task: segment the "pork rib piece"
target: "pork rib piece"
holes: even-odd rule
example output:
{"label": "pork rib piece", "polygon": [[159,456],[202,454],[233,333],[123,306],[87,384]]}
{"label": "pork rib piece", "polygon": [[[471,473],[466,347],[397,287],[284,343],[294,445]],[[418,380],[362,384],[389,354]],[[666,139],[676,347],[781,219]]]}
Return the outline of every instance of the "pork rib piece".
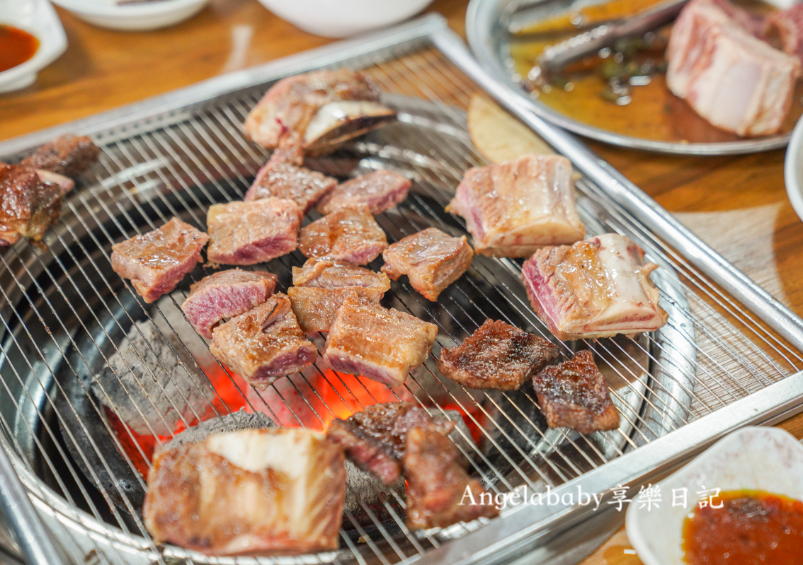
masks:
{"label": "pork rib piece", "polygon": [[323,355],[324,359],[334,370],[363,376],[392,386],[401,385],[410,370],[422,364],[428,356],[438,332],[437,326],[393,309],[386,309],[376,303],[351,295],[345,298],[330,328]]}
{"label": "pork rib piece", "polygon": [[499,164],[468,169],[446,211],[463,217],[474,240],[475,251],[483,255],[513,257],[527,257],[541,246],[572,243],[584,237],[585,229],[577,214],[574,197],[571,163],[565,157],[554,155],[530,155]]}
{"label": "pork rib piece", "polygon": [[346,475],[342,450],[318,433],[302,429],[269,428],[244,430],[211,435],[203,441],[164,450],[157,454],[148,476],[148,488],[143,511],[146,526],[157,543],[167,542],[210,555],[229,555],[263,553],[303,553],[337,549],[345,493]]}
{"label": "pork rib piece", "polygon": [[533,378],[533,385],[541,409],[550,427],[566,427],[574,429],[581,433],[618,429],[620,416],[611,400],[604,377],[593,362],[593,353],[587,349],[577,353],[574,358],[555,366],[546,367]]}
{"label": "pork rib piece", "polygon": [[256,179],[246,193],[244,201],[252,201],[272,197],[293,200],[305,213],[337,185],[337,180],[314,171],[285,162],[277,162],[272,159],[258,172]]}
{"label": "pork rib piece", "polygon": [[293,267],[293,286],[287,291],[292,303],[292,307],[302,329],[306,332],[327,332],[333,321],[345,297],[353,293],[362,298],[378,303],[386,291],[390,289],[390,283],[386,275],[347,263],[309,259],[302,268]]}
{"label": "pork rib piece", "polygon": [[41,240],[45,232],[59,217],[61,200],[64,192],[59,184],[45,181],[31,168],[0,163],[0,247],[15,244],[22,236],[37,242]]}
{"label": "pork rib piece", "polygon": [[379,214],[397,205],[405,199],[411,185],[411,181],[402,175],[384,170],[380,170],[354,178],[339,185],[321,201],[317,208],[318,213],[327,214],[344,209],[357,209],[362,206],[367,206],[371,214]]}
{"label": "pork rib piece", "polygon": [[558,347],[549,341],[534,335],[501,321],[486,320],[481,327],[456,348],[442,349],[439,361],[439,371],[445,376],[469,388],[481,389],[518,390],[532,375],[557,359],[559,352]]}
{"label": "pork rib piece", "polygon": [[164,294],[171,292],[184,277],[188,273],[202,260],[201,251],[209,239],[206,234],[174,217],[160,228],[113,245],[111,259],[112,267],[121,277],[130,279],[135,289],[147,303],[151,303]]}
{"label": "pork rib piece", "polygon": [[365,265],[377,257],[387,246],[386,236],[366,207],[362,207],[357,210],[346,209],[335,212],[313,222],[301,230],[298,248],[308,258],[328,259],[347,262],[358,265]]}
{"label": "pork rib piece", "polygon": [[436,301],[441,292],[460,277],[471,264],[474,253],[464,237],[453,237],[435,228],[429,228],[415,234],[408,236],[393,244],[383,252],[384,265],[381,270],[392,279],[397,280],[403,275],[407,275],[412,286],[428,300]]}
{"label": "pork rib piece", "polygon": [[658,266],[652,263],[645,264],[644,251],[627,237],[615,234],[606,234],[587,239],[570,246],[549,247],[540,250],[523,264],[522,275],[530,301],[541,319],[555,336],[563,340],[609,337],[619,334],[630,335],[657,330],[667,322],[667,314],[659,305],[659,291],[648,277]]}
{"label": "pork rib piece", "polygon": [[797,4],[786,10],[773,12],[767,19],[766,26],[766,31],[767,35],[774,39],[777,38],[781,48],[785,53],[795,56],[803,63],[803,5]]}
{"label": "pork rib piece", "polygon": [[313,362],[317,356],[317,351],[313,343],[306,339],[292,311],[289,298],[281,293],[276,293],[261,305],[212,329],[212,342],[209,349],[213,355],[254,387],[265,388],[280,377],[297,372]]}
{"label": "pork rib piece", "polygon": [[23,160],[19,165],[70,177],[74,177],[80,174],[96,161],[100,150],[88,137],[80,137],[69,134],[65,134],[41,146],[31,155]]}
{"label": "pork rib piece", "polygon": [[257,263],[266,262],[295,250],[297,246],[297,236],[303,215],[298,205],[291,200],[272,198],[251,202],[233,202],[226,204],[216,204],[210,207],[207,216],[207,227],[211,241],[208,252],[208,259],[210,263],[239,265],[252,265]]}
{"label": "pork rib piece", "polygon": [[181,307],[187,318],[199,334],[208,339],[212,339],[212,330],[221,320],[239,315],[263,303],[273,294],[278,276],[262,271],[245,271],[238,269],[232,269],[209,275],[190,287],[191,292]]}

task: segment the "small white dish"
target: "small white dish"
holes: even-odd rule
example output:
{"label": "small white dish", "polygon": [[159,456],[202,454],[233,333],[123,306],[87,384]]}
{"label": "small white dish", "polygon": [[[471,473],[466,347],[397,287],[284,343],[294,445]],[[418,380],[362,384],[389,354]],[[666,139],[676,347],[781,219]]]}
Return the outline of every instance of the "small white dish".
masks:
{"label": "small white dish", "polygon": [[787,148],[784,165],[784,179],[787,193],[790,201],[795,211],[801,220],[803,220],[803,117],[798,121],[791,135],[790,141]]}
{"label": "small white dish", "polygon": [[[632,500],[626,516],[626,529],[630,541],[644,565],[685,565],[682,548],[682,529],[685,518],[691,513],[699,498],[698,493],[706,491],[713,495],[716,488],[722,491],[747,490],[759,490],[803,500],[803,446],[794,436],[778,428],[750,427],[734,432],[714,445],[679,471],[658,484],[661,499],[658,507],[648,503],[649,497],[645,491]],[[681,504],[683,489],[688,489],[687,504]]]}
{"label": "small white dish", "polygon": [[141,31],[158,29],[170,26],[184,21],[197,14],[208,4],[209,0],[163,0],[119,5],[116,0],[52,0],[54,4],[70,11],[77,17],[89,23],[103,28],[126,31]]}
{"label": "small white dish", "polygon": [[0,93],[13,91],[28,87],[35,82],[39,71],[50,64],[63,54],[67,47],[67,41],[65,32],[56,12],[47,0],[17,0],[15,1],[0,1],[0,24],[9,25],[23,30],[35,36],[39,42],[39,47],[32,58],[21,64],[0,73]]}

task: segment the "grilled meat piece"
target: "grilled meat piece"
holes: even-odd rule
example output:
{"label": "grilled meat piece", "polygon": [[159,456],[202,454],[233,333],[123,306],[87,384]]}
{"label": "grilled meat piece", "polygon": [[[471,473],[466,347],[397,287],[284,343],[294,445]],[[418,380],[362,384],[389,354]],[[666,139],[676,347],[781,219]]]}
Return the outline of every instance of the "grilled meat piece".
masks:
{"label": "grilled meat piece", "polygon": [[209,262],[218,264],[249,265],[268,261],[291,252],[297,248],[297,236],[303,214],[298,205],[290,199],[268,198],[252,202],[233,202],[226,204],[216,204],[210,207],[207,216],[207,227],[211,241],[207,254]]}
{"label": "grilled meat piece", "polygon": [[559,354],[558,347],[549,341],[534,335],[501,321],[486,320],[480,328],[465,340],[459,347],[442,350],[438,366],[443,375],[469,388],[481,389],[518,390],[525,381],[548,364],[556,360]]}
{"label": "grilled meat piece", "polygon": [[397,482],[401,476],[402,470],[401,461],[405,454],[407,433],[413,428],[423,426],[431,426],[434,431],[445,436],[454,429],[454,423],[448,420],[432,418],[424,409],[409,402],[400,402],[372,405],[345,420],[337,419],[333,420],[327,433],[329,440],[343,447],[348,458],[362,469],[375,475],[386,485],[391,485]]}
{"label": "grilled meat piece", "polygon": [[35,241],[40,241],[48,228],[58,219],[63,192],[61,185],[51,182],[44,182],[35,170],[25,167],[0,163],[0,247],[14,244],[23,236]]}
{"label": "grilled meat piece", "polygon": [[335,212],[313,222],[301,230],[298,248],[308,258],[316,258],[347,262],[359,265],[365,265],[377,257],[387,246],[386,236],[366,207],[356,210],[346,209]]}
{"label": "grilled meat piece", "polygon": [[285,162],[277,162],[272,159],[258,172],[256,179],[246,193],[244,201],[252,201],[272,197],[293,200],[305,213],[337,185],[337,180],[314,171]]}
{"label": "grilled meat piece", "polygon": [[574,358],[554,366],[548,366],[533,377],[533,386],[541,409],[550,427],[568,427],[583,433],[618,429],[620,417],[610,398],[607,385],[604,377],[593,361],[593,353],[586,349],[576,354]]}
{"label": "grilled meat piece", "polygon": [[280,377],[300,371],[316,359],[317,351],[313,343],[306,339],[292,311],[289,298],[281,293],[276,293],[261,305],[218,326],[213,329],[210,351],[213,355],[250,384],[256,387],[265,388]]}
{"label": "grilled meat piece", "polygon": [[317,111],[308,124],[303,137],[303,150],[310,155],[320,155],[330,152],[346,141],[364,134],[396,118],[396,112],[377,102],[369,101],[339,101],[326,104]]}
{"label": "grilled meat piece", "polygon": [[323,355],[324,359],[333,370],[360,375],[393,386],[403,384],[408,372],[425,361],[437,336],[437,326],[393,309],[386,309],[378,304],[352,294],[345,298],[330,328]]}
{"label": "grilled meat piece", "polygon": [[498,164],[468,169],[446,211],[462,216],[474,240],[475,252],[485,255],[509,257],[527,257],[541,246],[572,243],[584,237],[585,229],[577,214],[574,197],[571,163],[565,157],[554,155],[531,155]]}
{"label": "grilled meat piece", "polygon": [[79,175],[97,160],[100,150],[88,137],[80,137],[69,134],[65,134],[41,146],[31,155],[23,160],[19,165],[70,177],[74,177]]}
{"label": "grilled meat piece", "polygon": [[287,291],[292,303],[292,307],[302,329],[306,332],[327,332],[334,320],[336,313],[346,296],[354,293],[363,298],[378,303],[386,291],[390,289],[390,283],[386,275],[347,263],[309,259],[302,268],[293,267],[293,286]]}
{"label": "grilled meat piece", "polygon": [[336,211],[346,209],[358,209],[362,206],[367,206],[371,214],[379,214],[397,205],[405,199],[411,185],[410,180],[403,176],[395,173],[383,170],[380,170],[354,178],[339,185],[323,199],[316,209],[322,214],[329,214]]}
{"label": "grilled meat piece", "polygon": [[463,274],[471,264],[474,253],[464,237],[453,237],[435,228],[429,228],[415,234],[408,236],[393,244],[383,252],[384,265],[381,270],[394,280],[403,275],[407,275],[412,286],[427,299],[436,301],[440,293]]}
{"label": "grilled meat piece", "polygon": [[174,290],[178,283],[202,260],[201,251],[209,239],[206,234],[174,217],[160,228],[113,245],[111,259],[112,267],[121,277],[130,279],[135,289],[147,303],[153,302],[161,296]]}
{"label": "grilled meat piece", "polygon": [[606,234],[593,237],[570,246],[550,247],[539,250],[523,265],[522,275],[530,301],[541,319],[555,336],[563,340],[609,337],[619,334],[630,335],[657,330],[667,322],[667,314],[659,305],[659,292],[648,276],[658,266],[652,263],[645,264],[644,251],[627,237],[615,234]]}
{"label": "grilled meat piece", "polygon": [[301,429],[270,428],[210,435],[206,440],[161,451],[156,456],[148,477],[148,488],[143,511],[146,526],[157,543],[168,542],[209,555],[266,554],[294,554],[336,549],[345,493],[345,469],[343,451],[318,433]]}
{"label": "grilled meat piece", "polygon": [[264,271],[245,271],[238,269],[232,269],[210,275],[190,286],[191,292],[181,307],[187,318],[199,334],[211,340],[213,327],[225,318],[231,318],[247,311],[266,301],[273,294],[278,276]]}
{"label": "grilled meat piece", "polygon": [[[487,493],[478,480],[470,478],[465,469],[460,463],[459,453],[453,443],[446,437],[430,427],[414,427],[406,435],[406,452],[403,458],[407,497],[407,526],[411,529],[426,529],[436,527],[446,527],[459,522],[469,522],[481,517],[491,518],[498,516],[498,510],[495,505],[482,503],[482,495]],[[472,496],[465,499],[467,488]],[[469,503],[469,499],[476,503]]]}

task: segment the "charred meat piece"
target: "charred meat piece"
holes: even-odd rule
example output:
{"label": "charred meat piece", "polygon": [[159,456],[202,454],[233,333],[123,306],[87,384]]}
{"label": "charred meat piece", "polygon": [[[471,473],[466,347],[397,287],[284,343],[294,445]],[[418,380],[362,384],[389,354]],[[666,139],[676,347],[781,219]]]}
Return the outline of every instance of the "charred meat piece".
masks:
{"label": "charred meat piece", "polygon": [[297,236],[302,218],[302,212],[298,205],[291,200],[272,198],[251,202],[233,202],[226,204],[216,204],[210,207],[207,216],[207,227],[211,241],[208,252],[208,259],[210,263],[239,265],[252,265],[257,263],[266,262],[291,252],[297,248]]}
{"label": "charred meat piece", "polygon": [[305,213],[337,185],[337,180],[314,171],[285,162],[275,162],[272,158],[259,172],[254,182],[246,193],[244,201],[252,201],[272,197],[293,200]]}
{"label": "charred meat piece", "polygon": [[0,247],[14,244],[23,236],[35,241],[40,241],[48,228],[58,219],[63,192],[62,188],[58,183],[44,182],[34,170],[26,167],[0,164]]}
{"label": "charred meat piece", "polygon": [[439,361],[439,371],[445,376],[468,388],[483,389],[518,390],[527,379],[550,363],[556,360],[559,354],[558,347],[549,341],[534,335],[501,321],[486,320],[481,327],[458,347],[450,349],[443,349]]}
{"label": "charred meat piece", "polygon": [[348,262],[357,265],[365,265],[377,257],[387,246],[386,236],[366,207],[356,210],[347,209],[335,212],[313,222],[301,230],[298,247],[306,257]]}
{"label": "charred meat piece", "polygon": [[394,309],[386,309],[378,304],[361,298],[354,294],[345,298],[330,328],[323,355],[324,359],[334,370],[363,376],[393,386],[402,385],[408,372],[425,361],[437,336],[437,326]]}
{"label": "charred meat piece", "polygon": [[[406,440],[406,452],[403,459],[407,496],[407,526],[411,529],[424,529],[449,526],[458,522],[469,522],[481,517],[491,518],[498,516],[498,508],[489,502],[487,492],[477,479],[471,479],[460,462],[459,453],[453,443],[448,438],[429,427],[415,427],[408,432]],[[470,496],[466,498],[467,488]]]}
{"label": "charred meat piece", "polygon": [[74,177],[79,175],[97,160],[100,150],[88,137],[80,137],[69,134],[65,134],[41,146],[31,155],[22,161],[19,165],[70,177]]}
{"label": "charred meat piece", "polygon": [[571,164],[565,157],[554,155],[529,155],[504,163],[470,169],[465,174],[447,211],[462,216],[474,240],[475,252],[485,255],[509,257],[527,257],[541,246],[572,243],[584,237],[585,229],[578,217],[575,204]]}
{"label": "charred meat piece", "polygon": [[238,269],[232,269],[210,275],[190,286],[191,292],[181,307],[191,324],[204,337],[212,339],[212,330],[221,320],[239,315],[263,303],[273,294],[277,280],[277,275],[262,271],[245,271]]}
{"label": "charred meat piece", "polygon": [[362,298],[378,303],[386,291],[391,287],[386,275],[347,263],[311,259],[301,268],[293,267],[293,286],[287,291],[292,303],[292,307],[302,329],[306,332],[328,332],[338,310],[346,296],[353,293]]}
{"label": "charred meat piece", "polygon": [[386,485],[391,485],[397,482],[401,476],[402,470],[401,462],[406,450],[406,435],[412,428],[423,426],[431,426],[434,431],[447,436],[454,428],[454,423],[448,420],[432,418],[424,409],[409,402],[400,402],[372,405],[345,420],[334,419],[327,433],[328,439],[344,448],[347,457],[362,469],[375,475]]}
{"label": "charred meat piece", "polygon": [[171,292],[184,277],[188,273],[202,260],[201,251],[209,239],[206,234],[174,217],[160,228],[113,245],[111,259],[113,270],[124,278],[130,279],[135,289],[147,303],[151,303],[164,294]]}
{"label": "charred meat piece", "polygon": [[615,234],[604,234],[577,243],[571,246],[550,247],[539,250],[523,264],[522,275],[530,301],[541,319],[555,336],[563,340],[609,337],[619,334],[630,335],[657,330],[667,322],[667,314],[659,305],[659,292],[648,276],[658,266],[652,263],[645,264],[644,251],[627,237]]}
{"label": "charred meat piece", "polygon": [[464,237],[453,237],[435,228],[429,228],[415,234],[408,236],[393,244],[383,252],[384,265],[381,270],[394,280],[403,275],[407,275],[412,286],[427,299],[436,301],[440,293],[463,274],[471,264],[474,253]]}
{"label": "charred meat piece", "polygon": [[292,311],[289,297],[277,292],[261,305],[222,324],[213,329],[210,351],[213,355],[250,384],[256,387],[265,388],[280,377],[297,372],[313,362],[317,356],[317,351],[313,343],[306,339]]}
{"label": "charred meat piece", "polygon": [[604,377],[593,361],[593,353],[588,350],[582,350],[572,359],[555,366],[546,367],[533,378],[533,385],[541,409],[550,427],[569,427],[581,433],[618,429],[620,417],[610,398]]}
{"label": "charred meat piece", "polygon": [[354,178],[339,185],[321,201],[316,210],[322,214],[327,214],[344,209],[358,209],[363,206],[367,207],[372,215],[379,214],[397,205],[405,199],[411,185],[410,180],[403,176],[389,171],[379,170],[368,174]]}
{"label": "charred meat piece", "polygon": [[229,555],[263,553],[295,554],[337,549],[345,491],[345,469],[343,451],[318,433],[302,429],[271,428],[210,435],[206,440],[160,451],[148,475],[148,488],[143,511],[146,526],[157,543],[167,542],[210,555]]}

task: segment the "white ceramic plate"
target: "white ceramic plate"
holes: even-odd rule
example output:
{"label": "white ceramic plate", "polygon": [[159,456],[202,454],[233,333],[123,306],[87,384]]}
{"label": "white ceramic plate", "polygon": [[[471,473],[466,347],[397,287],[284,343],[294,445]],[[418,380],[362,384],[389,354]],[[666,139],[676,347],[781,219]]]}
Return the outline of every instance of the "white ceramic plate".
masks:
{"label": "white ceramic plate", "polygon": [[784,170],[784,178],[787,193],[791,203],[800,219],[803,220],[803,117],[797,123],[792,133],[785,157]]}
{"label": "white ceramic plate", "polygon": [[126,31],[142,31],[162,28],[182,22],[200,12],[210,0],[164,0],[124,5],[118,5],[115,0],[51,0],[56,4],[70,11],[79,18],[91,24],[105,28]]}

